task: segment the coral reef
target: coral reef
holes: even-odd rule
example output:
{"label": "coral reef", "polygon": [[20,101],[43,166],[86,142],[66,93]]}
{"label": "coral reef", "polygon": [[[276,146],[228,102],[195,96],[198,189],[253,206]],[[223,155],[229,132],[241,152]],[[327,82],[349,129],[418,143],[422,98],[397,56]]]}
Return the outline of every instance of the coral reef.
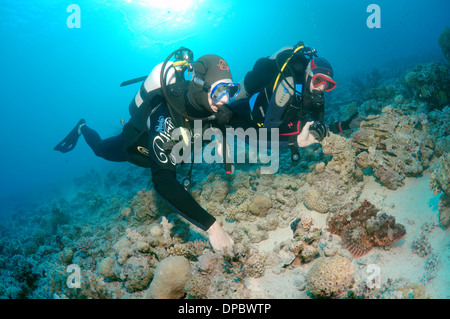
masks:
{"label": "coral reef", "polygon": [[[385,196],[402,185],[407,177],[426,177],[430,173],[430,186],[436,195],[441,194],[439,205],[441,226],[447,227],[450,222],[449,172],[450,134],[450,113],[448,87],[448,66],[432,63],[413,67],[402,63],[402,69],[377,69],[367,72],[367,81],[354,80],[347,90],[335,90],[329,94],[333,107],[327,109],[326,122],[345,119],[357,111],[364,115],[371,114],[357,132],[347,132],[341,135],[331,134],[319,144],[300,149],[300,161],[291,162],[289,150],[280,150],[280,171],[275,175],[262,175],[259,168],[245,164],[239,165],[234,175],[227,175],[219,164],[193,166],[191,195],[212,214],[235,241],[232,255],[224,255],[213,252],[204,232],[189,224],[158,198],[149,181],[149,170],[127,166],[112,170],[105,175],[92,171],[74,180],[77,192],[32,209],[16,211],[10,223],[0,223],[0,298],[253,298],[271,287],[270,280],[288,283],[278,289],[293,290],[303,298],[428,298],[427,289],[441,273],[440,268],[446,267],[435,234],[429,234],[438,221],[432,220],[422,226],[422,233],[413,232],[415,220],[404,219],[412,240],[390,252],[379,249],[376,254],[367,254],[373,247],[389,245],[405,235],[404,226],[395,223],[395,219],[366,202],[357,208],[367,175],[374,174],[382,185],[390,189],[372,197],[383,210],[395,208]],[[361,275],[369,263],[387,263],[400,249],[402,257],[408,253],[421,264],[413,275],[419,279],[388,278],[380,288],[369,290]],[[67,266],[77,264],[81,268],[82,287],[75,289],[67,287]],[[189,166],[178,167],[180,177],[188,173]],[[262,291],[253,290],[258,284],[265,285]],[[325,219],[330,231],[324,231]],[[340,81],[340,89],[347,84]]]}
{"label": "coral reef", "polygon": [[440,109],[449,104],[450,98],[450,73],[449,66],[445,64],[433,63],[423,65],[419,65],[414,68],[404,77],[407,84],[412,90],[415,98],[426,102],[430,111],[434,109]]}
{"label": "coral reef", "polygon": [[430,179],[430,187],[435,195],[436,195],[442,192],[450,196],[450,153],[444,153],[440,158],[432,171]]}
{"label": "coral reef", "polygon": [[339,298],[346,297],[348,292],[354,284],[354,265],[347,259],[343,257],[332,257],[330,258],[322,258],[315,263],[308,272],[306,278],[306,285],[309,292],[314,298]]}
{"label": "coral reef", "polygon": [[343,247],[349,250],[354,256],[358,258],[368,253],[375,246],[382,246],[389,245],[399,240],[405,236],[406,230],[404,226],[395,222],[395,218],[379,211],[374,205],[365,200],[358,209],[351,211],[342,211],[329,216],[327,223],[331,233],[341,236]]}
{"label": "coral reef", "polygon": [[138,194],[133,198],[131,202],[130,209],[133,214],[133,218],[139,221],[143,221],[148,219],[152,219],[156,217],[155,211],[157,210],[155,206],[155,193],[153,190],[147,191],[144,189],[136,193]]}
{"label": "coral reef", "polygon": [[362,170],[371,167],[375,175],[383,185],[390,189],[394,190],[403,185],[403,181],[406,176],[416,176],[422,173],[425,168],[429,166],[431,157],[433,155],[434,141],[430,135],[427,120],[425,116],[406,116],[399,110],[389,106],[384,108],[381,115],[373,116],[369,116],[367,121],[363,122],[359,131],[354,133],[352,140],[353,148],[359,153],[356,158],[356,163]]}
{"label": "coral reef", "polygon": [[[450,106],[446,106],[441,110],[434,110],[428,113],[427,117],[430,124],[430,132],[433,137],[437,140],[436,143],[435,156],[440,157],[444,151],[450,152],[450,148],[445,148],[445,142],[438,142],[441,140],[447,138],[450,134]],[[444,147],[439,147],[439,143],[442,143]]]}
{"label": "coral reef", "polygon": [[235,298],[239,296],[246,296],[245,278],[258,278],[264,275],[265,259],[256,250],[238,245],[235,248],[235,256],[226,255],[222,256],[218,254],[210,252],[200,256],[191,270],[191,277],[185,287],[187,292],[188,298],[197,299]]}
{"label": "coral reef", "polygon": [[431,174],[430,181],[430,187],[436,195],[442,192],[444,193],[441,197],[439,202],[440,222],[443,227],[447,228],[450,224],[450,154],[445,152],[440,158],[434,168]]}
{"label": "coral reef", "polygon": [[341,208],[344,205],[357,199],[362,189],[363,185],[361,181],[362,173],[355,163],[355,155],[351,145],[351,141],[342,136],[336,135],[331,133],[330,136],[325,138],[322,142],[323,153],[331,155],[332,159],[326,165],[323,163],[318,163],[312,171],[307,175],[306,180],[312,187],[304,193],[303,200],[305,205],[308,209],[323,213]]}
{"label": "coral reef", "polygon": [[315,224],[313,220],[310,216],[306,216],[297,219],[291,224],[291,228],[293,231],[293,241],[289,244],[289,248],[295,255],[298,260],[302,263],[307,263],[311,261],[315,258],[319,256],[319,239],[322,233],[322,229]]}

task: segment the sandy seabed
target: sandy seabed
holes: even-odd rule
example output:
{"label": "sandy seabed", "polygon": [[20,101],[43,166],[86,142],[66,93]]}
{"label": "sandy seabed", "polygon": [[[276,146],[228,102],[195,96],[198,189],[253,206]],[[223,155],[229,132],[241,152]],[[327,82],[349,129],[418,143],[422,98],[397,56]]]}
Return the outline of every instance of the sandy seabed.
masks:
{"label": "sandy seabed", "polygon": [[[395,217],[398,223],[405,225],[408,233],[403,239],[387,247],[376,247],[366,255],[351,262],[355,265],[355,282],[365,281],[374,273],[367,270],[367,266],[372,264],[378,266],[380,271],[380,283],[385,283],[389,279],[403,279],[412,283],[420,283],[428,273],[426,266],[426,257],[421,257],[413,253],[411,248],[413,241],[420,236],[424,226],[431,225],[431,230],[426,234],[433,251],[439,258],[438,268],[433,272],[433,278],[424,283],[426,294],[429,298],[446,299],[450,298],[450,276],[449,229],[444,230],[439,224],[439,217],[438,204],[440,195],[433,195],[429,185],[429,172],[427,171],[420,177],[404,179],[405,185],[395,190],[390,190],[376,182],[374,176],[364,176],[364,188],[359,198],[368,200],[381,210]],[[314,263],[314,261],[299,267],[282,268],[278,265],[266,269],[264,276],[257,278],[248,278],[245,285],[251,292],[253,298],[281,298],[285,299],[298,298],[309,298],[302,279]],[[292,237],[292,231],[289,227],[277,229],[269,234],[269,239],[261,242],[257,245],[260,252],[268,254],[274,250],[282,242]],[[309,210],[303,206],[303,210],[312,217],[317,224],[326,227],[326,214],[322,214]]]}

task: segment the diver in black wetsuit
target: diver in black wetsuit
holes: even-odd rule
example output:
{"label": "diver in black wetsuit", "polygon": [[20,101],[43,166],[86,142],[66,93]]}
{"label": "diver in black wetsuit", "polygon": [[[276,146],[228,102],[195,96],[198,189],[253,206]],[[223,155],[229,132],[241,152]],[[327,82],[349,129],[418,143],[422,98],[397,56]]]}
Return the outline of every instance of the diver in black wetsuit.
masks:
{"label": "diver in black wetsuit", "polygon": [[[275,128],[279,128],[280,147],[290,146],[293,153],[298,155],[297,147],[304,147],[322,140],[329,132],[340,133],[351,128],[358,127],[363,118],[356,113],[345,121],[332,123],[328,126],[323,123],[325,110],[323,94],[336,88],[336,83],[333,79],[333,70],[328,61],[323,58],[318,57],[315,50],[305,47],[301,41],[294,47],[283,48],[271,57],[259,59],[241,82],[241,90],[234,103],[230,104],[230,108],[234,113],[232,120],[234,126]],[[307,127],[315,138],[306,140],[300,140],[301,132]]]}
{"label": "diver in black wetsuit", "polygon": [[[216,250],[221,251],[225,248],[231,248],[233,241],[229,235],[223,231],[216,219],[200,206],[180,183],[176,179],[175,161],[170,152],[171,134],[176,127],[184,127],[191,130],[193,120],[200,119],[204,125],[220,127],[229,121],[232,114],[227,108],[226,103],[239,93],[239,84],[233,83],[232,78],[228,65],[222,57],[215,55],[204,55],[192,64],[192,51],[182,48],[167,58],[161,69],[166,70],[165,75],[160,71],[162,87],[153,89],[145,81],[135,98],[130,104],[131,120],[123,127],[123,132],[119,135],[102,140],[96,132],[87,126],[85,121],[81,120],[63,141],[56,146],[55,150],[65,153],[72,150],[75,146],[79,136],[83,135],[87,143],[91,147],[95,154],[107,160],[120,162],[127,161],[143,167],[150,167],[155,190],[174,210],[194,224],[207,232],[212,246]],[[193,72],[191,81],[178,81],[182,70],[187,64]],[[174,62],[170,73],[166,67],[169,57],[187,54],[186,59]],[[176,80],[169,82],[169,77]]]}

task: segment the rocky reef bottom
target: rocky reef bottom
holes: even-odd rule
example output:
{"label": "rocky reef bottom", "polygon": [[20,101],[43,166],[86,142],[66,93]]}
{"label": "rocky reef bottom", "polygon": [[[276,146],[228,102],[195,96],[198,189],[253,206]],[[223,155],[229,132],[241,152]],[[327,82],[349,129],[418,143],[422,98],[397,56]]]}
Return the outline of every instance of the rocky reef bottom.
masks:
{"label": "rocky reef bottom", "polygon": [[[125,165],[106,174],[92,171],[74,181],[73,187],[54,194],[54,198],[48,197],[31,209],[20,210],[2,221],[0,229],[0,298],[93,298],[158,299],[281,298],[285,299],[334,298],[450,298],[450,272],[448,230],[439,223],[439,195],[434,195],[429,182],[432,173],[427,168],[420,176],[403,178],[401,187],[389,190],[372,174],[359,175],[354,180],[358,192],[349,191],[354,197],[351,201],[343,200],[341,206],[328,201],[330,212],[311,210],[305,204],[305,197],[311,202],[311,172],[326,174],[327,168],[312,163],[317,149],[302,155],[309,162],[281,168],[280,173],[273,175],[260,175],[257,167],[243,167],[231,176],[223,173],[217,164],[194,168],[194,186],[190,191],[197,201],[219,220],[235,242],[232,252],[221,254],[214,252],[210,246],[205,233],[172,212],[157,196],[148,183],[149,174],[147,170]],[[369,235],[371,246],[361,254],[352,252],[345,244],[344,237],[330,230],[330,217],[338,215],[337,208],[342,213],[354,211],[367,201],[373,205],[373,214],[364,221],[364,231],[359,233],[357,227],[345,238],[359,243]],[[400,224],[406,231],[390,241],[382,242]],[[190,168],[180,169],[180,176]],[[396,218],[393,225],[390,218]]]}
{"label": "rocky reef bottom", "polygon": [[[267,298],[300,299],[323,298],[389,299],[450,298],[450,265],[449,242],[450,207],[450,69],[442,58],[427,58],[416,66],[414,61],[388,64],[380,69],[360,70],[339,80],[339,89],[326,94],[325,123],[349,119],[356,112],[365,119],[358,126],[340,135],[331,134],[318,144],[299,149],[300,160],[292,162],[290,152],[280,152],[277,174],[263,174],[260,164],[238,164],[234,174],[228,175],[220,164],[197,164],[193,166],[190,192],[197,202],[217,219],[234,240],[234,249],[223,254],[213,251],[204,232],[173,212],[154,192],[149,170],[122,163],[107,171],[90,171],[67,184],[55,185],[52,190],[24,196],[18,200],[21,206],[10,213],[0,213],[0,298],[81,299],[248,299]],[[190,165],[181,165],[177,171],[180,182],[188,175]],[[256,151],[245,148],[239,151],[253,160]],[[67,160],[68,172],[73,168]],[[3,211],[11,203],[2,204]]]}

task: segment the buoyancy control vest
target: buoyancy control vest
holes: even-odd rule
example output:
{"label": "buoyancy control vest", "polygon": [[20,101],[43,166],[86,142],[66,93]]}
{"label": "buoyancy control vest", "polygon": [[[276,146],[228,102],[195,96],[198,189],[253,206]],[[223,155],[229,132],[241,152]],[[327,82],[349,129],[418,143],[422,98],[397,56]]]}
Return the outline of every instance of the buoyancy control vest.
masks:
{"label": "buoyancy control vest", "polygon": [[[160,82],[160,74],[163,63],[159,63],[151,72],[140,88],[136,95],[130,103],[129,107],[130,119],[124,126],[123,130],[124,136],[124,143],[123,150],[128,161],[136,165],[143,167],[151,167],[150,159],[148,123],[151,112],[160,106],[166,106],[165,98],[162,92]],[[190,82],[184,81],[177,82],[175,70],[171,68],[168,73],[166,81],[167,86],[173,104],[185,111],[185,102],[184,97]],[[168,69],[170,65],[165,67]]]}

